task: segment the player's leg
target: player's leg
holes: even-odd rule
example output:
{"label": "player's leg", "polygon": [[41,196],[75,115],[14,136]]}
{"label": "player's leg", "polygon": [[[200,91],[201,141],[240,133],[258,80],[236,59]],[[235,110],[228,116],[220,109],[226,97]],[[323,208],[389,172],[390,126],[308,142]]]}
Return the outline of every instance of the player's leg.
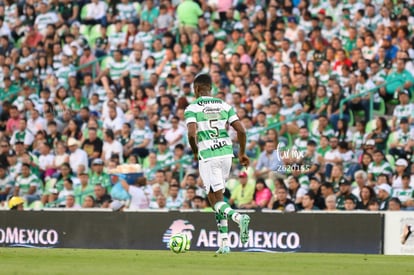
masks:
{"label": "player's leg", "polygon": [[230,218],[239,225],[240,231],[240,238],[242,243],[244,244],[248,242],[249,236],[249,228],[250,218],[248,215],[239,213],[233,209],[232,209],[230,205],[222,200],[215,200],[217,201],[214,205],[214,210],[218,213],[220,213]]}
{"label": "player's leg", "polygon": [[222,254],[226,254],[230,252],[230,250],[228,240],[228,222],[227,218],[223,215],[219,213],[215,213],[217,225],[219,233],[218,238],[219,249],[215,253]]}
{"label": "player's leg", "polygon": [[[242,215],[233,209],[232,209],[230,205],[224,201],[222,192],[225,187],[223,183],[223,190],[220,192],[214,192],[215,198],[216,203],[212,204],[214,208],[217,213],[221,213],[227,217],[229,217],[235,222],[239,225],[240,231],[240,237],[243,244],[248,242],[249,234],[248,229],[250,221],[250,217],[244,214]],[[232,158],[227,158],[225,159],[221,159],[219,168],[222,170],[223,182],[227,179],[230,173],[232,162]]]}
{"label": "player's leg", "polygon": [[[222,191],[216,196],[214,193],[212,186],[215,186],[216,189],[223,185],[219,183],[218,184],[216,179],[221,177],[221,171],[217,171],[212,164],[213,161],[208,161],[204,162],[200,162],[199,167],[200,177],[202,178],[204,187],[208,194],[207,196],[210,203],[213,207],[216,202],[217,204],[217,199],[222,200],[223,196]],[[215,214],[216,222],[218,228],[219,234],[218,242],[220,247],[216,253],[223,254],[231,252],[228,246],[228,229],[227,220],[226,216],[220,213],[216,212]]]}

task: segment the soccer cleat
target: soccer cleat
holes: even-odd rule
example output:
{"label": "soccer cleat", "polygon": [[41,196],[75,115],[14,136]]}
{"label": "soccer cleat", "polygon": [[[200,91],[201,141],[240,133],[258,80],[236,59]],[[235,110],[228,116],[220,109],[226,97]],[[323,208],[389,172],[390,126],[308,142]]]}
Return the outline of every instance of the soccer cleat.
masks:
{"label": "soccer cleat", "polygon": [[411,230],[411,226],[407,225],[405,225],[403,229],[403,233],[401,235],[401,244],[405,244],[407,240],[410,236],[412,232]]}
{"label": "soccer cleat", "polygon": [[250,218],[248,215],[244,214],[242,215],[241,216],[239,225],[240,231],[240,235],[241,243],[244,244],[248,242],[249,238],[249,226]]}
{"label": "soccer cleat", "polygon": [[216,252],[216,254],[229,254],[230,252],[230,248],[227,246],[223,246],[225,247],[220,247]]}

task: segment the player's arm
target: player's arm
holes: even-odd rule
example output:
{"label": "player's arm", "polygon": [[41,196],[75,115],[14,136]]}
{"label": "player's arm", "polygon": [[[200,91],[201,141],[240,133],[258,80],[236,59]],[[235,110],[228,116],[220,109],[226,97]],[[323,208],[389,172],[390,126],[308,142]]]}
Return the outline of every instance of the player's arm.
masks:
{"label": "player's arm", "polygon": [[249,159],[245,153],[246,143],[246,132],[243,126],[239,120],[236,120],[230,124],[236,130],[237,134],[237,136],[240,148],[239,149],[239,158],[240,164],[247,167],[250,164]]}
{"label": "player's arm", "polygon": [[194,159],[197,160],[198,156],[197,137],[197,123],[193,122],[191,122],[187,124],[188,132],[188,137],[189,143],[191,147],[192,151],[194,155]]}

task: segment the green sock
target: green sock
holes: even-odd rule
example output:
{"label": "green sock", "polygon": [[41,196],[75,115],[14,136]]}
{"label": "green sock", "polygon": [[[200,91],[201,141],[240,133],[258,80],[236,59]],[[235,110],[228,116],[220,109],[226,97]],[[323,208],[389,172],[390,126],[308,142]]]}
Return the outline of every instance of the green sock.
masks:
{"label": "green sock", "polygon": [[240,218],[240,214],[231,208],[229,204],[223,201],[219,202],[217,202],[214,207],[215,211],[227,217],[229,217],[235,222],[238,224],[239,224]]}
{"label": "green sock", "polygon": [[221,213],[217,213],[216,211],[215,215],[217,223],[218,231],[219,231],[218,238],[219,242],[218,242],[220,247],[228,246],[228,222],[226,216]]}

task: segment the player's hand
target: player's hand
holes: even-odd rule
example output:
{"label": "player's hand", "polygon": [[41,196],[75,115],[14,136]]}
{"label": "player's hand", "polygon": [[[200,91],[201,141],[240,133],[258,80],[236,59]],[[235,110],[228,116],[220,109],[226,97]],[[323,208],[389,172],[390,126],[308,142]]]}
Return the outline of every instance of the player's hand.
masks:
{"label": "player's hand", "polygon": [[250,161],[247,155],[245,154],[239,154],[239,161],[242,166],[248,167],[250,163]]}
{"label": "player's hand", "polygon": [[194,153],[193,154],[193,161],[198,162],[198,152]]}

